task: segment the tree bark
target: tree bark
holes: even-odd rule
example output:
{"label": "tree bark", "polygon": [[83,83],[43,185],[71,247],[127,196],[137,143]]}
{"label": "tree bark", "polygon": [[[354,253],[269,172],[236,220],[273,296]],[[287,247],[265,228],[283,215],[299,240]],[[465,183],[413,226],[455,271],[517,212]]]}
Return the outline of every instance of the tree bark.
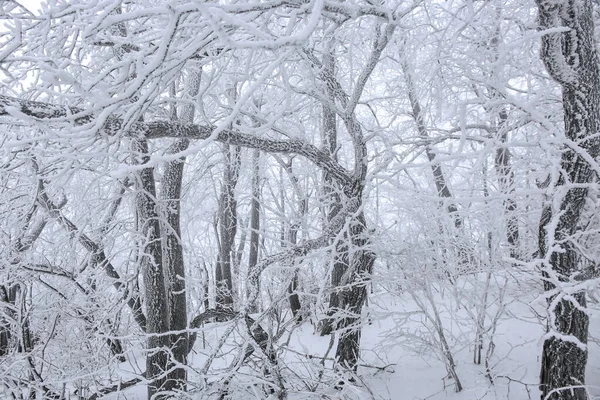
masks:
{"label": "tree bark", "polygon": [[[512,155],[507,145],[508,133],[508,122],[509,114],[507,106],[503,104],[498,107],[493,107],[489,110],[495,120],[494,134],[498,143],[494,160],[495,169],[498,177],[498,185],[500,190],[503,195],[507,196],[503,203],[506,220],[506,238],[510,248],[511,257],[515,259],[521,259],[521,247],[519,241],[519,222],[516,215],[517,207],[517,203],[514,197],[508,197],[515,192],[514,172],[511,163],[511,159]],[[502,40],[501,28],[502,14],[502,2],[498,1],[495,6],[495,28],[489,43],[493,53],[491,62],[497,63],[500,55],[500,44]],[[488,95],[493,103],[498,103],[504,100],[504,96],[493,83],[487,86]],[[497,69],[492,69],[492,82],[497,79]]]}
{"label": "tree bark", "polygon": [[[252,271],[258,262],[259,246],[259,241],[260,237],[259,233],[260,227],[260,197],[261,193],[260,186],[260,151],[254,148],[252,158],[252,167],[253,171],[252,180],[252,199],[251,204],[250,227],[251,231],[250,238],[250,246],[248,266],[248,272]],[[259,311],[260,296],[258,300],[250,304],[249,312],[253,313],[259,312]],[[260,279],[257,282],[258,287],[254,289],[260,293]]]}
{"label": "tree bark", "polygon": [[[507,140],[507,135],[506,126],[508,118],[508,112],[503,108],[498,114],[497,136],[500,144],[496,151],[495,160],[495,168],[497,172],[500,191],[506,195],[514,193],[514,173],[511,166],[511,153],[506,144]],[[507,223],[507,240],[510,246],[511,257],[517,259],[521,259],[520,249],[518,220],[516,216],[517,206],[517,202],[513,197],[509,197],[503,202]]]}
{"label": "tree bark", "polygon": [[367,287],[372,271],[376,256],[368,247],[369,241],[367,228],[364,215],[361,211],[351,223],[349,236],[353,252],[344,252],[348,258],[348,267],[341,279],[339,293],[339,311],[342,315],[337,325],[340,335],[335,357],[339,365],[356,371],[360,354],[361,322],[362,308],[367,297]]}
{"label": "tree bark", "polygon": [[[188,333],[186,332],[187,326],[187,308],[185,274],[185,267],[181,240],[180,217],[181,208],[180,206],[182,181],[185,157],[168,163],[163,174],[161,196],[164,203],[164,211],[165,217],[162,227],[164,246],[164,258],[165,282],[169,304],[170,330],[177,332],[170,335],[169,341],[174,360],[182,367],[174,369],[171,378],[176,380],[178,389],[185,390],[187,377],[186,371],[184,367],[187,363]],[[184,150],[188,147],[189,139],[178,139],[169,149],[169,153],[173,154]]]}
{"label": "tree bark", "polygon": [[[170,330],[177,332],[170,335],[169,339],[174,360],[179,367],[174,368],[170,378],[176,380],[176,388],[185,391],[187,376],[186,370],[188,350],[187,311],[185,268],[180,224],[181,210],[181,194],[185,157],[166,163],[160,192],[165,218],[161,227],[164,238],[164,258],[166,278],[166,288],[169,299],[170,321]],[[192,70],[186,83],[185,96],[191,102],[198,95],[202,70],[199,68]],[[173,107],[172,119],[178,119],[186,123],[193,123],[194,105],[187,104],[182,110],[181,116],[177,116],[177,110]],[[177,154],[187,149],[190,143],[189,139],[177,139],[167,150],[167,154]]]}
{"label": "tree bark", "polygon": [[[297,201],[297,209],[295,219],[290,225],[289,230],[289,244],[295,246],[298,241],[298,233],[303,219],[308,209],[308,200],[302,192],[300,188],[298,179],[293,170],[293,158],[290,158],[288,163],[284,165],[286,169],[293,186]],[[293,272],[292,278],[288,286],[289,301],[292,314],[298,323],[302,321],[301,308],[301,304],[299,296],[297,292],[299,284],[298,281],[298,268],[296,267]],[[293,265],[293,261],[290,265]]]}
{"label": "tree bark", "polygon": [[586,295],[584,290],[570,289],[567,294],[563,288],[573,286],[585,269],[585,264],[577,249],[576,234],[582,230],[581,216],[584,212],[590,184],[598,179],[586,158],[598,159],[600,144],[597,134],[600,130],[600,74],[598,63],[597,45],[594,35],[593,8],[592,0],[568,0],[560,3],[536,0],[539,12],[540,27],[544,29],[569,28],[567,32],[546,33],[542,38],[541,57],[551,77],[562,86],[565,133],[567,141],[561,160],[561,173],[542,212],[539,235],[539,252],[543,264],[542,269],[545,288],[548,292],[548,332],[543,347],[540,378],[541,399],[556,400],[584,400],[588,398],[584,385],[588,351],[587,346],[589,319],[586,309]]}
{"label": "tree bark", "polygon": [[[320,323],[320,335],[322,336],[331,334],[336,328],[336,324],[333,316],[338,311],[339,307],[338,289],[344,273],[348,269],[347,254],[347,246],[342,242],[336,244],[336,248],[333,261],[330,278],[331,291],[326,316]],[[322,109],[322,140],[325,151],[328,152],[330,158],[337,161],[337,119],[335,110],[332,108],[335,104],[335,87],[328,83],[325,87],[325,92],[328,102],[323,104]],[[326,171],[323,172],[323,194],[328,203],[325,211],[327,224],[336,215],[341,207],[341,199],[339,193],[339,189],[329,173]],[[322,62],[323,74],[334,78],[336,69],[334,53],[335,40],[330,40],[324,53]]]}
{"label": "tree bark", "polygon": [[224,145],[225,163],[224,175],[219,203],[219,217],[218,222],[219,242],[220,246],[216,274],[216,308],[228,311],[233,311],[233,288],[231,268],[234,249],[234,241],[237,229],[237,203],[235,199],[235,189],[238,179],[241,160],[240,155],[241,150],[239,146],[234,146]]}
{"label": "tree bark", "polygon": [[[148,385],[148,398],[155,396],[159,398],[165,398],[160,392],[171,390],[175,388],[176,380],[172,380],[167,372],[171,364],[168,349],[170,345],[167,333],[170,329],[169,301],[165,285],[165,279],[161,240],[160,217],[157,209],[154,173],[152,167],[145,167],[137,173],[134,182],[136,190],[136,206],[139,228],[144,240],[141,257],[141,263],[145,295],[145,302],[147,321],[146,332],[148,336],[148,353],[146,357],[146,376],[150,381]],[[143,138],[133,139],[132,148],[137,165],[144,165],[150,160],[147,141]]]}

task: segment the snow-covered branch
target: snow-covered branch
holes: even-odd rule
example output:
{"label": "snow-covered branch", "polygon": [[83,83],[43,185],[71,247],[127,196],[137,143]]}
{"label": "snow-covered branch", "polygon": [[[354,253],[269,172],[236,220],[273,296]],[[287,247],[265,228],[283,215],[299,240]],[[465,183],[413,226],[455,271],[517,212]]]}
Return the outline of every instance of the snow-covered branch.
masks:
{"label": "snow-covered branch", "polygon": [[[134,131],[144,133],[147,139],[166,138],[210,139],[220,142],[251,148],[256,148],[266,152],[297,154],[302,156],[329,173],[340,183],[342,187],[349,188],[353,186],[353,180],[345,169],[325,152],[313,145],[300,140],[281,140],[262,138],[233,129],[221,131],[214,135],[215,127],[211,126],[181,123],[173,121],[155,121],[146,123],[139,122],[134,124]],[[38,120],[61,123],[73,123],[80,125],[93,122],[94,117],[77,108],[60,106],[47,103],[23,100],[6,96],[0,94],[0,116],[9,116],[20,119],[32,118]],[[120,118],[110,116],[102,127],[101,134],[112,136],[118,134],[124,124]]]}

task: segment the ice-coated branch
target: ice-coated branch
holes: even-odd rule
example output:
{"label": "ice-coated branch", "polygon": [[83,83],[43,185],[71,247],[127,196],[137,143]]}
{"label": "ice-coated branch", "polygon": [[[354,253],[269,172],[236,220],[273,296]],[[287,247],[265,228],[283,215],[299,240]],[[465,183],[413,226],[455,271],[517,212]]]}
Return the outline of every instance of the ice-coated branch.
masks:
{"label": "ice-coated branch", "polygon": [[[334,160],[325,152],[313,145],[300,140],[278,140],[258,137],[250,134],[246,134],[234,129],[224,130],[213,136],[216,127],[181,123],[173,121],[155,121],[146,123],[136,122],[133,131],[144,132],[147,139],[164,138],[211,139],[219,142],[259,149],[266,152],[297,154],[306,158],[320,168],[327,171],[339,182],[342,187],[349,188],[353,185],[353,180],[345,169]],[[72,123],[79,125],[93,122],[95,117],[79,108],[60,106],[48,103],[18,99],[0,94],[0,116],[9,116],[20,119],[25,119],[29,118],[60,123]],[[105,122],[99,133],[111,136],[116,135],[122,129],[123,121],[119,117],[111,116]]]}
{"label": "ice-coated branch", "polygon": [[[280,263],[306,256],[310,252],[328,246],[331,239],[339,233],[347,223],[347,218],[356,213],[360,207],[361,203],[360,199],[356,198],[351,198],[330,222],[327,227],[323,230],[323,234],[319,237],[314,239],[310,239],[288,248],[283,251],[264,258],[262,261],[257,264],[253,270],[248,273],[248,281],[253,281],[257,280],[264,269],[275,263]],[[254,290],[248,294],[248,304],[254,302],[258,295],[258,291],[256,290],[256,286],[251,286]]]}
{"label": "ice-coated branch", "polygon": [[[69,219],[63,214],[59,207],[50,200],[41,183],[41,189],[39,193],[39,202],[48,212],[55,219],[72,235],[77,238],[83,247],[93,256],[95,264],[103,267],[106,274],[114,280],[113,286],[118,290],[122,289],[124,284],[119,274],[116,269],[108,259],[101,245],[97,243],[84,233]],[[126,301],[131,310],[135,320],[138,324],[141,330],[145,332],[146,328],[146,318],[142,310],[142,303],[140,297],[136,294],[131,294]]]}
{"label": "ice-coated branch", "polygon": [[246,134],[236,130],[223,130],[213,137],[214,127],[163,121],[157,121],[146,124],[146,137],[150,139],[165,137],[186,137],[192,139],[207,139],[211,138],[219,142],[251,148],[259,149],[265,152],[297,154],[302,156],[328,172],[344,186],[351,186],[352,180],[345,169],[335,161],[331,159],[327,153],[319,149],[315,146],[301,140],[278,140],[258,137],[250,134]]}

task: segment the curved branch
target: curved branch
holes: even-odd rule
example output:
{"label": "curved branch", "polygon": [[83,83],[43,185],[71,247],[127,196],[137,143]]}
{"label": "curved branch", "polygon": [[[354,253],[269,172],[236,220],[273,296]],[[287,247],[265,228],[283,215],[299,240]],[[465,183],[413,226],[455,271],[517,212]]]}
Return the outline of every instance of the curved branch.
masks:
{"label": "curved branch", "polygon": [[[156,121],[147,123],[135,123],[132,131],[143,132],[147,139],[164,138],[213,139],[219,142],[251,148],[256,148],[266,152],[277,153],[293,153],[303,156],[320,168],[328,172],[339,182],[342,187],[349,188],[353,185],[353,180],[345,168],[329,157],[327,153],[308,143],[300,140],[280,140],[261,138],[234,130],[224,130],[213,136],[215,126],[206,126],[167,121]],[[0,116],[10,116],[20,119],[27,117],[47,121],[55,121],[59,123],[73,123],[77,126],[93,122],[96,117],[78,108],[60,106],[48,103],[24,100],[2,95],[0,95]],[[111,116],[106,120],[101,129],[100,133],[112,136],[119,133],[123,124],[123,120],[115,116]]]}
{"label": "curved branch", "polygon": [[[317,166],[327,171],[339,181],[342,186],[350,186],[352,183],[352,179],[344,168],[329,157],[327,153],[308,143],[300,140],[279,140],[264,138],[260,138],[250,134],[246,134],[235,130],[223,130],[214,137],[214,141],[250,148],[255,148],[266,152],[275,153],[292,153],[300,155],[306,158]],[[145,124],[145,134],[148,139],[170,137],[186,137],[192,139],[207,139],[212,137],[215,127],[211,126],[205,126],[163,121],[158,121]]]}

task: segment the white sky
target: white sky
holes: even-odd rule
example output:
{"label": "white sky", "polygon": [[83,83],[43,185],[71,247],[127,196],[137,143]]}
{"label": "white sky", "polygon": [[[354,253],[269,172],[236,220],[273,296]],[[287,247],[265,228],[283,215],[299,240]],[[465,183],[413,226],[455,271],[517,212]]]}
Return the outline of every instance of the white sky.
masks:
{"label": "white sky", "polygon": [[45,0],[17,0],[16,2],[24,6],[30,11],[34,13],[36,13],[39,11],[41,3]]}

